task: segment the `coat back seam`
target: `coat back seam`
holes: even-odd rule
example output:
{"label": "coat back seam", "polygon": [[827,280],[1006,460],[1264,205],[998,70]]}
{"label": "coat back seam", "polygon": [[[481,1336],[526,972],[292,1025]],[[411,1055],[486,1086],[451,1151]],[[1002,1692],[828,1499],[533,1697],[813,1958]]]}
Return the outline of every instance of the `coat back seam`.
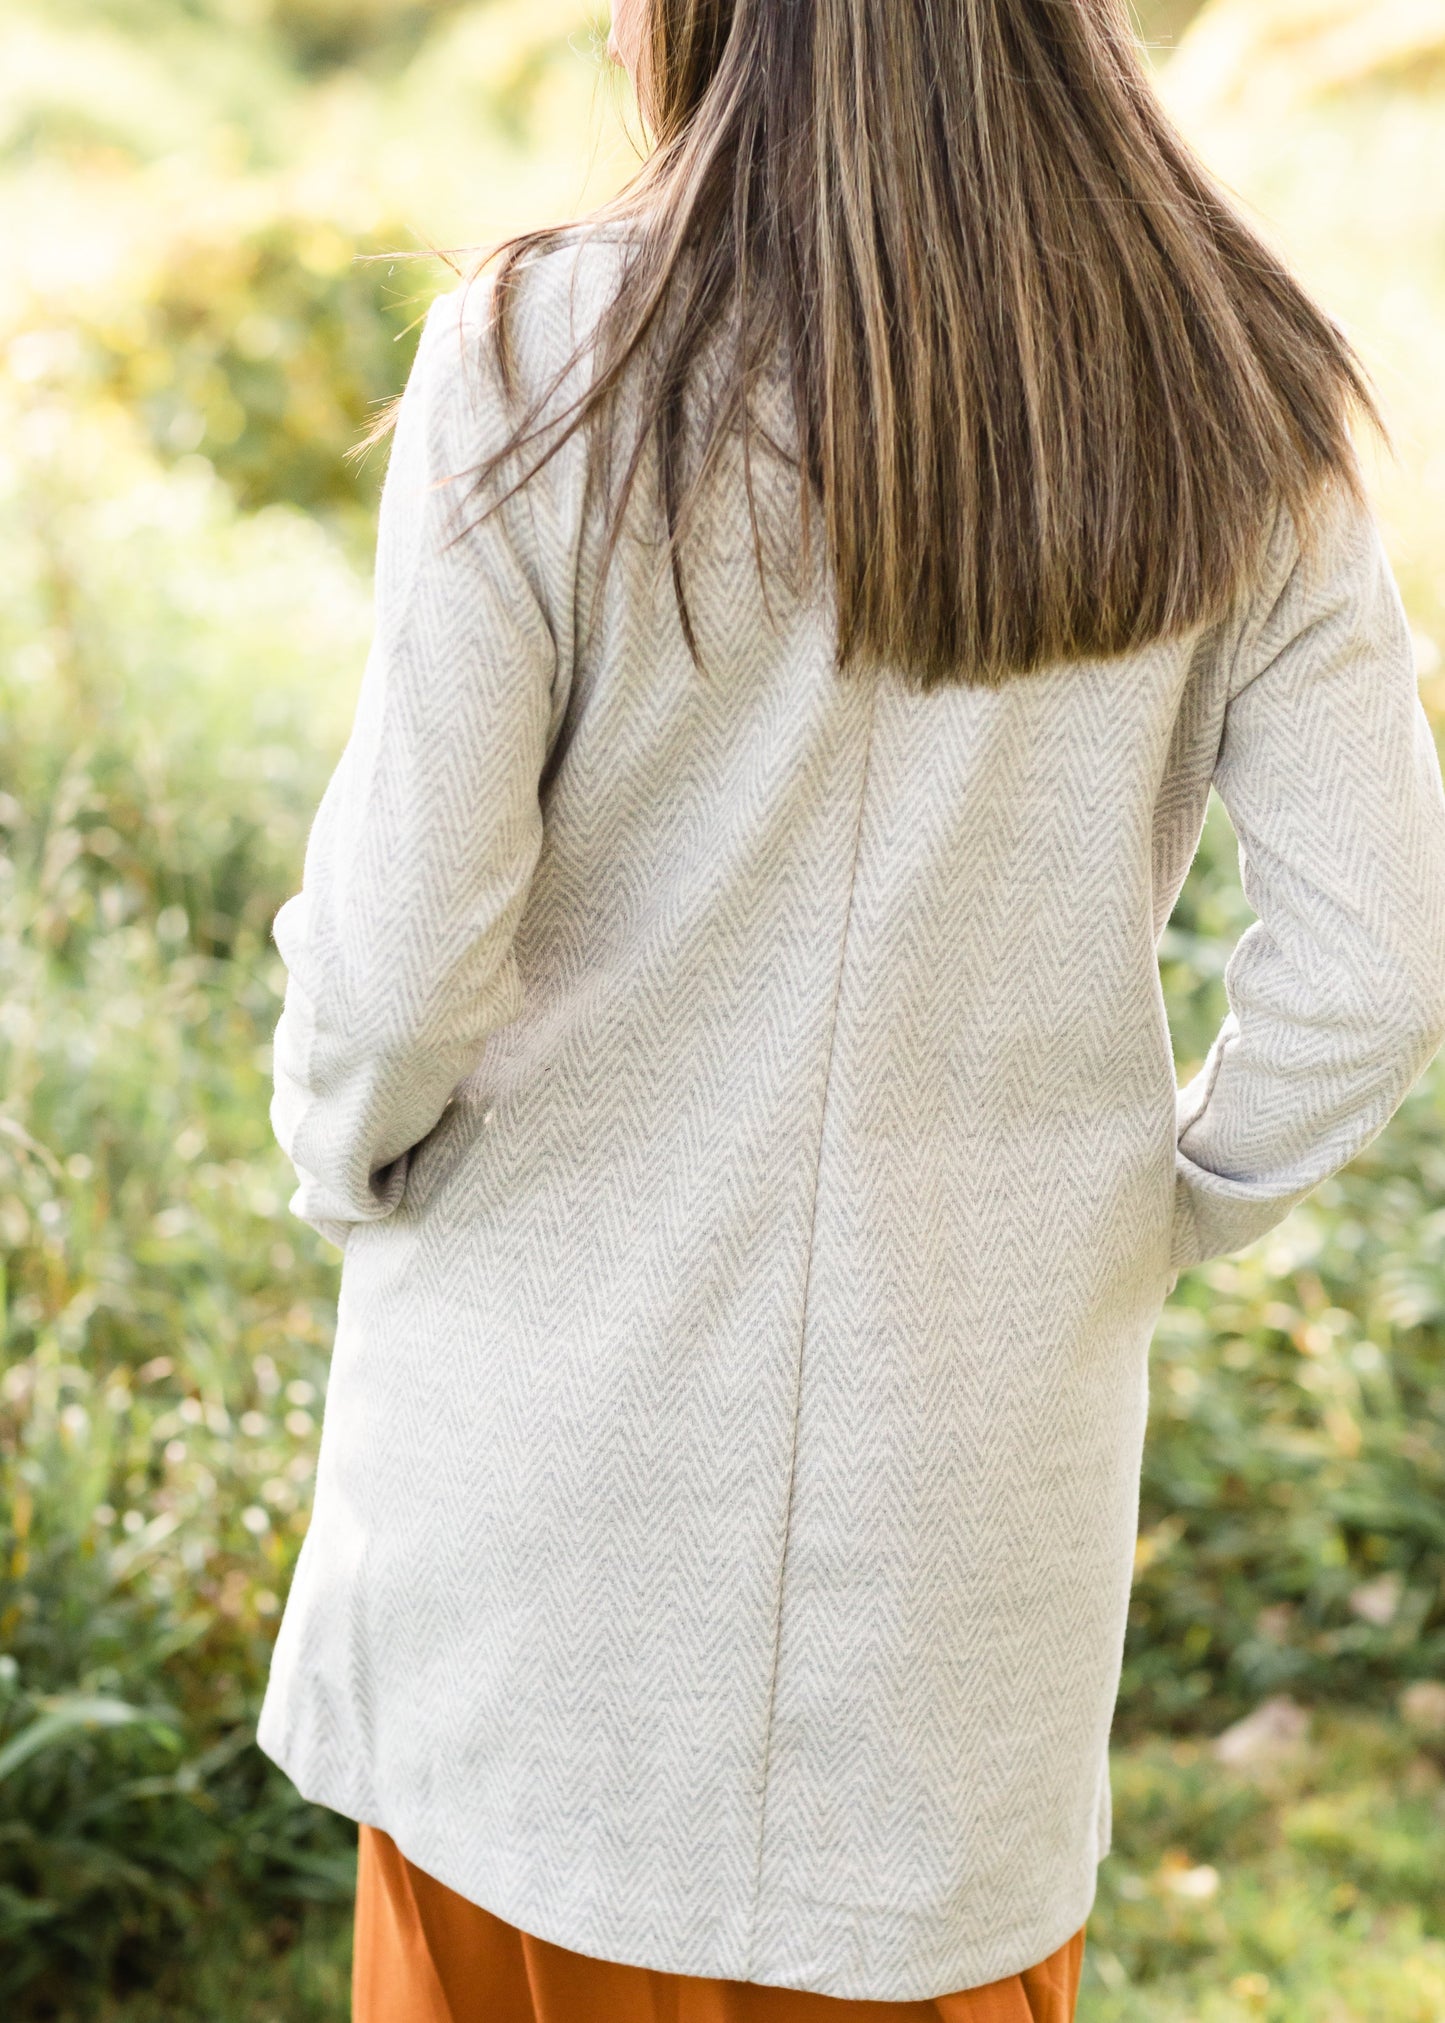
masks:
{"label": "coat back seam", "polygon": [[829,1022],[799,1326],[788,1474],[774,1616],[773,1648],[764,1731],[759,1808],[758,1841],[748,1939],[747,1963],[743,1978],[750,1978],[755,1958],[766,1837],[768,1796],[781,1641],[788,1544],[791,1531],[806,1332],[819,1192],[838,1019],[850,936],[873,746],[879,680],[875,674],[871,691],[849,880]]}

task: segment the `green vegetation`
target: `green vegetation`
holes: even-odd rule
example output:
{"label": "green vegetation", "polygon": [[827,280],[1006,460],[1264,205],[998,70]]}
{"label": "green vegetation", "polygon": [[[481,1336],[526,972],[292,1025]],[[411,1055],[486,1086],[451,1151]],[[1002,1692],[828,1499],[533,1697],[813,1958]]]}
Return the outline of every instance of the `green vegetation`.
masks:
{"label": "green vegetation", "polygon": [[1396,2023],[1436,2023],[1445,2010],[1445,1912],[1439,1879],[1445,1870],[1445,1783],[1440,1746],[1422,1750],[1399,1723],[1325,1713],[1316,1718],[1315,1733],[1268,1769],[1223,1769],[1198,1739],[1142,1742],[1117,1754],[1115,1851],[1100,1869],[1100,1893],[1090,1925],[1080,2023],[1296,2023],[1351,2023],[1366,2016]]}
{"label": "green vegetation", "polygon": [[[576,0],[255,0],[13,0],[0,27],[0,230],[13,283],[0,306],[0,1472],[0,2000],[16,2019],[335,2019],[345,2014],[352,1829],[301,1802],[250,1741],[270,1640],[304,1526],[336,1284],[335,1255],[286,1214],[290,1175],[269,1137],[269,1048],[282,980],[268,925],[296,881],[307,823],[345,729],[368,634],[367,549],[377,470],[340,461],[372,407],[401,384],[417,315],[446,266],[406,255],[570,210],[628,159]],[[1251,1252],[1185,1278],[1157,1334],[1135,1598],[1117,1733],[1115,1843],[1091,1926],[1083,2023],[1439,2022],[1445,2007],[1445,1065],[1437,1064],[1379,1143]],[[1361,0],[1213,0],[1165,77],[1212,157],[1260,206],[1367,350],[1395,422],[1400,458],[1380,471],[1381,504],[1417,628],[1426,699],[1445,716],[1437,638],[1445,638],[1445,63],[1430,11]],[[1219,807],[1162,951],[1181,1073],[1195,1066],[1223,1010],[1222,964],[1247,915]],[[1219,1762],[1208,1738],[1277,1695],[1310,1712],[1308,1734],[1251,1765]],[[1156,9],[1161,39],[1188,5]]]}

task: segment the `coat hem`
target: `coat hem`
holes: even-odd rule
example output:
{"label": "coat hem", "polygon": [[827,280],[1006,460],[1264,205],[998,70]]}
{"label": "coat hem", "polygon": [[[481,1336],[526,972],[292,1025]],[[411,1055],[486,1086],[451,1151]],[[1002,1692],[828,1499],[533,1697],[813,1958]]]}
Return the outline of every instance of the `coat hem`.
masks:
{"label": "coat hem", "polygon": [[[839,1951],[857,1952],[860,1935],[866,1937],[869,1952],[885,1953],[918,1929],[918,1916],[855,1912],[788,1894],[788,1908],[822,1913],[812,1928],[789,1914],[793,1960],[749,1958],[750,1916],[741,1918],[738,1948],[672,1946],[653,1937],[630,1940],[619,1917],[616,1937],[606,1936],[584,1908],[576,1918],[537,1906],[528,1890],[491,1885],[478,1870],[463,1871],[379,1804],[369,1804],[291,1766],[282,1748],[258,1735],[258,1746],[280,1767],[307,1801],[388,1834],[406,1859],[446,1887],[535,1938],[597,1960],[686,1977],[741,1981],[858,2002],[924,2002],[992,1983],[1040,1964],[1068,1941],[1087,1921],[1097,1891],[1097,1857],[1087,1864],[1086,1884],[1069,1899],[1069,1909],[1057,1918],[1007,1928],[1014,1941],[1004,1946],[996,1929],[987,1939],[934,1948],[934,1965],[920,1964],[906,1976],[883,1978],[853,1971],[836,1959]],[[528,1865],[493,1849],[493,1866],[518,1872]],[[674,1923],[686,1927],[694,1915],[680,1905]],[[829,1933],[840,1933],[842,1946],[828,1948]]]}

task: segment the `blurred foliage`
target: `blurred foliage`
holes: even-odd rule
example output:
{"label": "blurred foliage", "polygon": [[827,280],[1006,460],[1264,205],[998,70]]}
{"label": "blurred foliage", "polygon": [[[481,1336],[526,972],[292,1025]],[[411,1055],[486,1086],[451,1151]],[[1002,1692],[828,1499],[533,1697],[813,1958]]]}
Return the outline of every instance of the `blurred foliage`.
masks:
{"label": "blurred foliage", "polygon": [[1247,106],[1252,116],[1322,93],[1337,93],[1372,81],[1399,91],[1435,93],[1445,82],[1445,11],[1431,1],[1380,6],[1366,13],[1358,0],[1278,0],[1262,7],[1257,0],[1215,0],[1193,31],[1170,83],[1177,103]]}
{"label": "blurred foliage", "polygon": [[1253,1698],[1278,1691],[1380,1703],[1404,1680],[1445,1677],[1445,1148],[1440,1136],[1445,1077],[1437,1062],[1383,1137],[1246,1256],[1209,1263],[1183,1281],[1156,1334],[1151,1371],[1153,1397],[1120,1725],[1129,1734],[1143,1727],[1215,1726]]}
{"label": "blurred foliage", "polygon": [[[404,376],[418,312],[447,269],[404,254],[566,212],[627,165],[626,142],[597,135],[596,17],[581,0],[14,0],[0,22],[0,240],[14,284],[0,300],[0,1237],[0,2006],[23,2019],[320,2018],[344,2014],[352,1828],[301,1801],[251,1740],[271,1639],[304,1528],[337,1288],[334,1254],[285,1211],[292,1180],[268,1129],[269,1045],[283,979],[268,927],[297,878],[307,825],[347,723],[369,631],[365,554],[379,473],[341,455]],[[1401,1693],[1445,1681],[1445,1068],[1437,1063],[1381,1140],[1258,1247],[1185,1276],[1156,1338],[1136,1577],[1118,1728],[1115,1856],[1104,1865],[1086,1970],[1085,2023],[1375,2018],[1421,2023],[1445,2016],[1445,1747],[1401,1716]],[[1161,48],[1184,35],[1164,78],[1226,174],[1258,202],[1364,343],[1394,412],[1402,455],[1379,479],[1387,528],[1417,629],[1426,701],[1445,715],[1445,149],[1428,8],[1389,0],[1212,0],[1144,0],[1140,25]],[[1247,919],[1228,822],[1217,802],[1160,955],[1181,1075],[1197,1066],[1224,1011],[1223,964]],[[1281,1692],[1317,1712],[1304,1753],[1262,1775],[1222,1767],[1202,1738]],[[1283,115],[1262,120],[1251,91],[1272,74]]]}
{"label": "blurred foliage", "polygon": [[[248,509],[282,500],[308,509],[339,509],[368,528],[379,490],[379,464],[343,462],[342,453],[406,381],[420,316],[442,282],[433,262],[386,260],[327,220],[282,215],[264,219],[250,230],[170,238],[145,290],[105,307],[107,313],[82,331],[96,392],[120,402],[141,419],[158,455],[204,455]],[[399,226],[391,243],[405,241]]]}
{"label": "blurred foliage", "polygon": [[251,1743],[256,1689],[302,1530],[330,1335],[335,1273],[308,1232],[283,1226],[289,1176],[268,1140],[268,1045],[281,979],[268,925],[296,864],[322,769],[315,738],[340,732],[316,699],[365,649],[365,590],[314,524],[287,508],[244,517],[204,462],[165,479],[122,431],[34,397],[0,419],[14,448],[0,501],[0,812],[6,843],[0,898],[0,1228],[6,1337],[0,1432],[8,1495],[0,1537],[0,1995],[58,2015],[79,1986],[145,1984],[217,1908],[244,1902],[290,1931],[311,1898],[347,1899],[352,1859],[349,1833],[301,1800]]}
{"label": "blurred foliage", "polygon": [[[300,69],[311,71],[381,59],[395,61],[414,52],[442,15],[455,9],[461,0],[264,0],[244,10],[242,18],[273,31]],[[223,2],[218,11],[234,20],[240,10]]]}
{"label": "blurred foliage", "polygon": [[203,36],[211,43],[239,40],[278,56],[304,80],[341,66],[373,63],[400,64],[412,56],[445,15],[458,11],[465,0],[50,0],[49,13],[68,26],[104,26],[136,39]]}
{"label": "blurred foliage", "polygon": [[1114,1754],[1115,1840],[1090,1921],[1079,2023],[1349,2023],[1438,2023],[1445,2006],[1445,1749],[1439,1734],[1425,1741],[1394,1723],[1326,1712],[1302,1747],[1287,1759],[1243,1769],[1221,1766],[1200,1739],[1142,1742]]}
{"label": "blurred foliage", "polygon": [[1152,50],[1169,50],[1187,30],[1201,10],[1204,0],[1130,0],[1130,10],[1140,35]]}

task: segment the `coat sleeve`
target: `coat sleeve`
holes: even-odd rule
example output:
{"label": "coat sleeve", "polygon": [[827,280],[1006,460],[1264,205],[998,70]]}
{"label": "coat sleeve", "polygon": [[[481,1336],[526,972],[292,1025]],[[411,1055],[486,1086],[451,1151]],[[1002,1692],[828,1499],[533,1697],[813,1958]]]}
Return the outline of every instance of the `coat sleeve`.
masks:
{"label": "coat sleeve", "polygon": [[497,376],[462,319],[457,291],[432,305],[399,410],[379,512],[374,631],[351,733],[309,832],[300,891],[280,909],[272,930],[288,974],[274,1045],[273,1129],[298,1173],[291,1210],[343,1249],[355,1224],[388,1216],[400,1205],[412,1149],[433,1129],[491,1033],[520,1012],[520,983],[511,943],[543,841],[539,792],[558,657],[524,536],[532,487],[481,522],[465,476],[501,438],[506,409]]}
{"label": "coat sleeve", "polygon": [[1435,744],[1418,693],[1411,636],[1373,513],[1336,497],[1303,555],[1291,527],[1259,618],[1242,633],[1231,672],[1214,782],[1236,829],[1244,894],[1256,916],[1234,949],[1224,976],[1229,1010],[1198,1073],[1178,1092],[1176,1178],[1171,1257],[1173,1272],[1252,1243],[1380,1133],[1445,1037],[1445,796]]}

